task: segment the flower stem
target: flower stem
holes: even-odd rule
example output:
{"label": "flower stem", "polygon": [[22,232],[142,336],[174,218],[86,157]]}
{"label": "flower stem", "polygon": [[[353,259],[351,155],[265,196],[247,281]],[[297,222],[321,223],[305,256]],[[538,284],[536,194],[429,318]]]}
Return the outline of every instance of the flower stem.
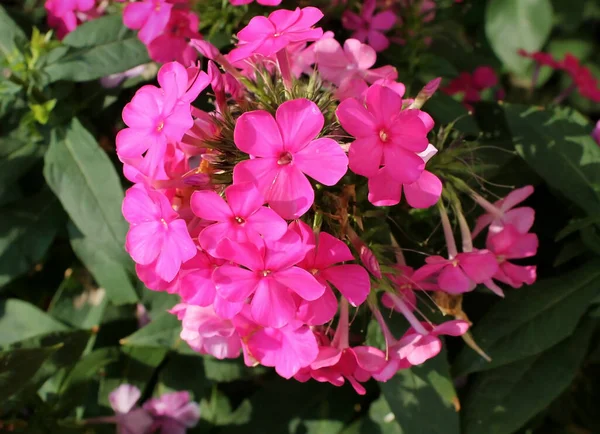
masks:
{"label": "flower stem", "polygon": [[447,244],[448,256],[449,259],[454,259],[458,253],[457,250],[456,243],[454,238],[452,229],[443,201],[438,201],[438,207],[439,211],[445,239]]}
{"label": "flower stem", "polygon": [[415,330],[417,332],[423,335],[427,335],[428,331],[425,329],[421,323],[416,317],[411,310],[401,298],[394,294],[388,294],[391,298],[398,309],[404,316],[410,324]]}
{"label": "flower stem", "polygon": [[577,87],[576,83],[572,83],[572,84],[560,93],[553,101],[553,103],[557,105],[559,104],[567,98]]}
{"label": "flower stem", "polygon": [[332,346],[342,350],[349,347],[349,322],[348,301],[342,296],[340,303],[340,315],[335,335],[332,342]]}

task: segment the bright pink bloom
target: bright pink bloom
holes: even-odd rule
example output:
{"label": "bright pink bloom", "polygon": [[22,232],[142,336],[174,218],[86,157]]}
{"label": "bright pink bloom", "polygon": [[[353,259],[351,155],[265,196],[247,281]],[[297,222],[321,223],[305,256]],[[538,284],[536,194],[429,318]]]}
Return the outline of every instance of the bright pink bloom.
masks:
{"label": "bright pink bloom", "polygon": [[369,69],[375,64],[377,56],[375,50],[371,47],[355,39],[349,39],[345,41],[343,49],[338,41],[332,38],[322,39],[315,43],[315,53],[319,71],[323,78],[331,82],[337,86],[342,86],[344,82],[354,79],[360,79],[372,83],[380,79],[396,80],[398,76],[395,68],[391,66],[385,66],[374,69]]}
{"label": "bright pink bloom", "polygon": [[534,222],[535,212],[533,208],[529,207],[514,207],[529,197],[534,191],[533,186],[527,186],[513,190],[504,198],[495,202],[493,205],[479,197],[474,198],[488,212],[480,217],[476,220],[476,225],[472,233],[473,237],[477,236],[482,230],[489,226],[490,233],[499,233],[505,225],[513,225],[517,231],[524,234],[530,230]]}
{"label": "bright pink bloom", "polygon": [[324,118],[316,104],[306,99],[299,99],[283,103],[277,110],[275,119],[270,113],[261,110],[245,113],[238,118],[233,137],[238,148],[254,157],[238,164],[234,169],[234,183],[245,182],[254,182],[270,206],[282,217],[288,219],[296,219],[305,213],[314,202],[314,191],[305,174],[325,185],[334,185],[346,174],[348,160],[343,150],[337,142],[328,138],[316,138],[320,133],[324,124]]}
{"label": "bright pink bloom", "polygon": [[425,165],[423,160],[417,153],[425,151],[428,145],[427,134],[429,130],[422,120],[420,110],[402,110],[402,98],[396,93],[388,88],[374,85],[368,91],[366,97],[366,107],[356,99],[347,99],[340,104],[336,112],[342,126],[346,131],[357,139],[350,145],[349,158],[350,169],[356,173],[370,178],[377,174],[381,165],[385,163],[389,175],[399,183],[409,184],[418,180],[422,173]]}
{"label": "bright pink bloom", "polygon": [[318,241],[313,231],[303,222],[297,221],[294,228],[300,233],[306,245],[315,247],[307,253],[304,260],[297,265],[310,272],[324,285],[330,290],[328,282],[338,289],[347,300],[354,306],[358,306],[364,302],[370,291],[370,279],[367,271],[359,265],[353,264],[345,264],[335,265],[341,262],[353,261],[354,257],[346,244],[342,241],[325,232],[319,232]]}
{"label": "bright pink bloom", "polygon": [[447,259],[440,256],[431,256],[426,259],[426,264],[414,272],[413,278],[418,281],[431,279],[434,275],[439,289],[451,294],[459,294],[471,291],[475,288],[477,284],[481,284],[489,280],[498,270],[498,264],[494,255],[490,252],[486,250],[482,250],[465,253],[459,253],[454,259]]}
{"label": "bright pink bloom", "polygon": [[[283,1],[281,0],[257,0],[257,3],[264,6],[277,6]],[[255,0],[229,0],[231,4],[235,6],[246,5],[251,3]]]}
{"label": "bright pink bloom", "polygon": [[169,22],[171,12],[173,5],[166,0],[145,0],[137,2],[128,3],[123,12],[123,21],[126,27],[136,30],[139,30],[138,37],[143,43],[147,45],[161,34],[164,30]]}
{"label": "bright pink bloom", "polygon": [[498,82],[498,77],[493,69],[489,66],[479,66],[474,70],[472,74],[467,72],[463,72],[456,78],[451,81],[446,87],[441,89],[449,95],[464,94],[464,98],[463,101],[468,104],[474,103],[481,100],[481,92],[487,89],[497,86]]}
{"label": "bright pink bloom", "polygon": [[185,66],[190,66],[197,60],[197,51],[187,42],[191,39],[200,39],[201,35],[198,33],[199,21],[198,17],[194,12],[175,9],[171,13],[170,18],[163,32],[148,44],[148,51],[152,60],[162,63],[173,61],[179,62]]}
{"label": "bright pink bloom", "polygon": [[172,281],[178,273],[182,263],[194,257],[197,249],[188,232],[186,223],[172,207],[169,201],[162,193],[147,188],[141,184],[137,184],[128,190],[124,199],[122,209],[124,217],[131,225],[127,234],[125,247],[135,262],[142,265],[153,265],[154,270],[159,277],[167,281]]}
{"label": "bright pink bloom", "polygon": [[[537,235],[530,233],[522,234],[512,225],[509,224],[504,226],[500,232],[494,233],[490,232],[486,242],[486,246],[496,257],[499,264],[499,269],[492,277],[515,288],[521,287],[523,283],[530,285],[534,283],[536,279],[536,266],[523,266],[512,264],[507,260],[526,258],[534,256],[537,252],[538,246],[538,239]],[[494,284],[491,288],[486,282],[486,286],[493,290]],[[496,293],[499,288],[496,287]]]}
{"label": "bright pink bloom", "polygon": [[278,10],[271,13],[269,17],[259,16],[252,18],[248,25],[237,34],[238,40],[237,47],[229,53],[230,62],[236,62],[249,57],[254,54],[259,54],[267,57],[275,54],[292,43],[312,41],[318,40],[323,34],[322,29],[313,27],[324,15],[317,7],[306,7],[301,9],[297,7],[294,11],[284,10]]}
{"label": "bright pink bloom", "polygon": [[191,400],[190,394],[186,391],[166,393],[157,398],[150,399],[142,407],[154,417],[154,422],[152,432],[159,432],[165,434],[185,434],[187,428],[191,428],[196,426],[200,418],[200,409],[199,405]]}
{"label": "bright pink bloom", "polygon": [[360,16],[349,10],[344,11],[342,18],[342,24],[346,29],[354,31],[351,37],[362,42],[367,42],[376,51],[382,51],[388,48],[390,43],[384,33],[393,28],[397,20],[397,16],[392,10],[388,10],[375,14],[376,4],[376,0],[365,0],[361,10]]}
{"label": "bright pink bloom", "polygon": [[288,231],[287,223],[272,209],[262,206],[264,199],[253,183],[237,183],[225,188],[225,195],[227,202],[213,191],[196,191],[191,198],[191,207],[195,215],[207,220],[217,222],[205,228],[199,238],[202,248],[215,257],[216,249],[220,241],[226,238],[243,243],[252,242],[256,243],[260,242],[261,236],[267,239],[279,239]]}
{"label": "bright pink bloom", "polygon": [[95,0],[47,0],[45,3],[45,8],[48,14],[48,25],[56,30],[58,39],[61,39],[76,28],[81,21],[78,17],[81,13],[88,12],[92,12],[95,6]]}
{"label": "bright pink bloom", "polygon": [[287,379],[291,378],[301,369],[311,364],[316,358],[318,354],[318,346],[314,335],[310,328],[299,321],[293,321],[281,328],[263,328],[252,334],[247,341],[248,348],[252,355],[264,366],[274,367],[279,375]]}
{"label": "bright pink bloom", "polygon": [[218,317],[212,307],[203,307],[186,304],[178,304],[169,311],[176,315],[182,322],[182,329],[180,337],[188,343],[192,349],[203,354],[209,354],[219,359],[238,357],[241,347],[241,340],[232,322],[228,320]]}
{"label": "bright pink bloom", "polygon": [[[408,204],[414,208],[427,208],[437,203],[441,195],[443,186],[441,181],[437,176],[426,170],[424,170],[415,182],[408,184],[402,184],[396,181],[385,167],[382,167],[375,176],[371,177],[368,182],[369,190],[368,198],[371,203],[376,206],[392,206],[399,203],[402,195],[403,186]],[[418,154],[422,158],[425,163],[438,151],[431,143],[424,152]]]}
{"label": "bright pink bloom", "polygon": [[118,434],[145,434],[150,432],[153,422],[152,416],[145,410],[136,406],[137,402],[141,396],[141,392],[137,387],[127,384],[122,384],[109,394],[109,402],[116,415],[117,430]]}
{"label": "bright pink bloom", "polygon": [[315,277],[305,270],[296,266],[305,256],[306,248],[297,234],[290,230],[278,241],[266,240],[263,246],[258,247],[248,243],[244,244],[225,239],[220,242],[217,250],[218,256],[244,266],[244,268],[226,264],[215,270],[213,277],[217,291],[224,298],[232,302],[241,302],[252,296],[250,304],[252,317],[257,323],[266,327],[282,328],[294,318],[297,309],[292,292],[302,299],[310,301],[315,300],[322,296],[326,287],[318,282]]}

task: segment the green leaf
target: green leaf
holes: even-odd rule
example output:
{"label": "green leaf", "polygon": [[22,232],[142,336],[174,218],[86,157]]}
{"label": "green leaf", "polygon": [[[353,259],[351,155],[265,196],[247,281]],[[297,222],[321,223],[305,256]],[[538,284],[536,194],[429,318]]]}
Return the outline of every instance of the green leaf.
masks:
{"label": "green leaf", "polygon": [[25,45],[27,41],[26,35],[7,13],[4,7],[0,6],[0,29],[2,29],[0,32],[0,54],[7,56],[12,55],[17,50]]}
{"label": "green leaf", "polygon": [[459,420],[455,407],[458,401],[449,372],[449,368],[445,352],[442,353],[418,367],[400,371],[389,381],[380,384],[381,391],[395,417],[394,419],[401,429],[401,432],[410,433],[422,432],[448,434],[459,433]]}
{"label": "green leaf", "polygon": [[63,214],[59,203],[54,195],[49,191],[45,190],[35,196],[24,199],[16,203],[12,203],[6,207],[0,210],[0,286],[5,285],[16,277],[28,271],[44,257],[63,221]]}
{"label": "green leaf", "polygon": [[509,292],[504,300],[497,303],[475,326],[472,330],[473,337],[480,347],[493,359],[489,363],[469,348],[464,348],[455,361],[453,367],[456,376],[460,376],[473,372],[488,370],[536,355],[560,342],[571,334],[592,300],[600,291],[598,280],[600,276],[600,262],[592,262],[572,272],[556,278],[544,280],[522,290]]}
{"label": "green leaf", "polygon": [[32,141],[26,142],[14,137],[0,137],[0,186],[7,186],[20,178],[37,160],[43,156],[44,149]]}
{"label": "green leaf", "polygon": [[553,188],[575,203],[589,215],[600,215],[600,148],[591,137],[592,126],[581,114],[572,109],[563,107],[547,110],[519,105],[505,105],[505,114],[510,128],[513,134],[513,139],[516,150],[527,163]]}
{"label": "green leaf", "polygon": [[73,250],[77,256],[86,266],[93,275],[101,289],[105,290],[108,297],[112,303],[118,305],[135,303],[139,301],[137,293],[131,282],[129,274],[124,266],[122,261],[117,260],[111,252],[111,248],[106,247],[98,242],[95,238],[83,236],[73,223],[69,222],[67,226],[71,244]]}
{"label": "green leaf", "polygon": [[166,348],[180,352],[184,354],[195,354],[184,341],[179,338],[181,330],[181,323],[176,316],[165,311],[163,314],[159,315],[148,324],[131,335],[121,340],[121,344],[127,346],[138,347]]}
{"label": "green leaf", "polygon": [[59,57],[55,62],[48,65],[44,70],[51,82],[59,80],[84,81],[92,80],[112,74],[126,71],[138,65],[149,62],[147,50],[144,44],[140,42],[135,33],[125,28],[120,15],[116,14],[103,17],[84,23],[66,37],[63,42],[71,49],[64,55]]}
{"label": "green leaf", "polygon": [[0,346],[4,346],[45,334],[55,332],[67,331],[68,327],[57,321],[33,305],[24,301],[16,299],[0,300]]}
{"label": "green leaf", "polygon": [[528,67],[532,61],[518,55],[518,50],[523,49],[529,52],[540,50],[549,36],[552,28],[553,16],[553,10],[550,0],[490,0],[487,4],[485,19],[485,32],[488,40],[494,52],[502,61],[508,70],[521,75],[527,72]]}
{"label": "green leaf", "polygon": [[2,403],[17,393],[25,387],[47,359],[57,350],[57,346],[48,348],[42,348],[22,349],[0,352],[0,403]]}
{"label": "green leaf", "polygon": [[187,390],[193,392],[193,397],[195,401],[199,401],[207,384],[201,358],[194,356],[184,355],[172,353],[168,356],[166,366],[160,371],[158,388],[160,394],[182,390]]}
{"label": "green leaf", "polygon": [[437,92],[433,97],[429,99],[425,105],[425,109],[434,119],[437,124],[446,124],[456,122],[455,127],[460,131],[467,134],[477,135],[480,131],[476,123],[465,107],[461,103],[442,92]]}
{"label": "green leaf", "polygon": [[219,383],[223,383],[246,379],[266,373],[267,369],[261,366],[251,367],[246,366],[244,362],[240,359],[230,359],[220,360],[208,355],[203,357],[204,364],[203,364],[206,377],[211,380]]}
{"label": "green leaf", "polygon": [[585,356],[594,327],[594,322],[586,322],[576,329],[575,334],[548,350],[531,357],[479,374],[468,395],[463,413],[465,434],[512,434],[538,413],[543,410],[571,384]]}

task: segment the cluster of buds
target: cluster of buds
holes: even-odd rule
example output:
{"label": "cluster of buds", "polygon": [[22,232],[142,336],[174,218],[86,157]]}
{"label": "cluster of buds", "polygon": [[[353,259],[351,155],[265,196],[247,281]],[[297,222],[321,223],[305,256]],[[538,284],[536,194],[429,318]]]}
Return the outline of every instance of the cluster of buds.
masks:
{"label": "cluster of buds", "polygon": [[[404,98],[405,89],[392,66],[373,68],[377,59],[375,49],[353,38],[341,44],[330,34],[315,26],[324,14],[315,7],[275,11],[267,17],[255,17],[238,34],[236,47],[226,55],[199,38],[188,43],[208,60],[205,73],[199,65],[185,66],[177,62],[167,63],[158,71],[158,86],[144,85],[122,111],[126,127],[117,136],[117,151],[127,178],[135,184],[127,191],[122,211],[130,226],[125,247],[135,262],[138,275],[149,289],[178,294],[182,301],[171,310],[182,322],[181,337],[193,350],[222,359],[243,356],[246,364],[273,367],[281,377],[329,382],[340,387],[346,380],[360,393],[366,392],[361,383],[372,378],[385,382],[399,370],[423,363],[441,350],[440,335],[462,336],[470,325],[462,318],[434,325],[419,312],[416,296],[426,290],[457,297],[481,284],[502,295],[496,280],[515,287],[535,280],[535,268],[511,264],[509,260],[534,255],[538,238],[528,233],[533,223],[533,209],[514,206],[531,194],[532,188],[517,190],[492,205],[456,176],[447,164],[460,149],[448,148],[442,153],[427,140],[435,122],[421,107],[436,90],[440,80],[429,83],[415,98]],[[437,205],[448,247],[448,257],[430,256],[419,270],[407,266],[397,243],[395,260],[369,249],[363,221],[367,214],[399,204],[403,192],[409,207],[426,208]],[[385,349],[364,345],[364,340],[350,332],[350,308],[373,314],[386,339]],[[459,194],[468,194],[486,210],[472,234],[460,207]],[[392,335],[380,310],[380,303],[406,317],[411,327],[397,338]],[[458,253],[445,203],[449,203],[462,231],[462,251]],[[194,105],[197,96],[210,86],[215,107],[207,112]],[[489,226],[486,249],[474,249],[472,239]],[[425,166],[433,156],[441,162],[425,171]],[[361,202],[358,192],[368,190],[367,199]]]}

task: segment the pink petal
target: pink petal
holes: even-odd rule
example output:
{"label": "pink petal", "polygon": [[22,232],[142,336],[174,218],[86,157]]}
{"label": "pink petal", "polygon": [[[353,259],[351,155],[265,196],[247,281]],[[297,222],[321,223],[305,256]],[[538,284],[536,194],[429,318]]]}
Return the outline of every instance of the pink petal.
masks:
{"label": "pink petal", "polygon": [[352,348],[357,360],[359,366],[363,369],[369,372],[377,372],[381,370],[385,366],[386,358],[385,354],[380,350],[376,348],[368,346],[360,346]]}
{"label": "pink petal", "polygon": [[451,294],[458,294],[471,291],[475,288],[476,284],[462,271],[460,267],[452,265],[448,265],[442,269],[438,277],[438,284],[441,289]]}
{"label": "pink petal", "polygon": [[350,98],[343,101],[338,107],[336,111],[336,114],[343,128],[350,134],[355,137],[365,138],[368,137],[370,138],[378,134],[376,131],[375,119],[371,113],[357,100],[353,98]]}
{"label": "pink petal", "polygon": [[351,11],[345,10],[342,16],[342,23],[343,27],[349,30],[357,30],[362,27],[364,23],[364,19],[360,16]]}
{"label": "pink petal", "polygon": [[259,209],[264,202],[264,198],[258,189],[253,183],[247,182],[243,183],[236,183],[226,188],[225,193],[228,203],[235,216],[246,219]]}
{"label": "pink petal", "polygon": [[222,297],[217,295],[215,298],[213,306],[216,314],[221,318],[226,319],[231,319],[235,317],[241,312],[242,308],[246,305],[245,302],[231,302]]}
{"label": "pink petal", "polygon": [[[379,140],[375,137],[357,138],[350,146],[349,155],[349,168],[355,173],[367,177],[375,176],[378,172],[383,159],[383,153],[385,148],[381,146]],[[423,166],[423,161],[418,157],[420,161]]]}
{"label": "pink petal", "polygon": [[459,320],[450,320],[452,321],[447,321],[434,327],[434,331],[433,331],[436,335],[440,335],[461,336],[467,332],[470,326],[467,321]]}
{"label": "pink petal", "polygon": [[507,211],[522,202],[530,196],[534,191],[533,186],[530,185],[514,190],[505,197],[502,201],[501,207],[500,207],[502,211]]}
{"label": "pink petal", "polygon": [[394,116],[400,112],[402,107],[402,98],[390,88],[377,85],[372,85],[366,93],[366,105],[368,110],[374,118],[376,123],[383,126],[389,123],[389,120],[394,118]]}
{"label": "pink petal", "polygon": [[354,39],[347,39],[344,44],[344,51],[350,62],[355,65],[360,70],[366,70],[372,67],[376,61],[376,51],[368,45]]}
{"label": "pink petal", "polygon": [[294,164],[304,173],[321,183],[329,186],[334,185],[346,174],[348,166],[348,159],[345,153],[339,144],[334,140],[327,138],[321,138],[311,142],[294,156]]}
{"label": "pink petal", "polygon": [[320,325],[324,324],[332,320],[336,313],[338,308],[338,301],[333,292],[329,287],[326,287],[325,291],[321,297],[312,301],[303,301],[301,302],[297,312],[297,319],[311,326]]}
{"label": "pink petal", "polygon": [[127,384],[122,384],[109,394],[109,401],[113,410],[117,413],[126,414],[132,409],[141,396],[140,390],[135,386]]}
{"label": "pink petal", "polygon": [[305,99],[295,99],[297,100],[287,101],[280,105],[276,113],[276,120],[281,132],[282,137],[285,150],[294,153],[303,150],[321,131],[324,124],[324,117],[317,105],[312,101]]}
{"label": "pink petal", "polygon": [[159,70],[157,78],[160,85],[166,94],[172,94],[180,98],[184,95],[188,87],[188,74],[186,68],[178,62],[170,62],[164,64]]}
{"label": "pink petal", "polygon": [[370,280],[368,272],[364,268],[359,265],[353,264],[348,264],[331,267],[321,272],[322,277],[334,285],[353,306],[357,306],[363,303],[366,299],[370,291]]}
{"label": "pink petal", "polygon": [[462,253],[458,255],[460,266],[471,280],[477,283],[480,283],[491,278],[495,274],[498,269],[498,264],[494,255],[488,251],[483,250],[481,251],[466,253]]}
{"label": "pink petal", "polygon": [[[527,207],[520,207],[509,210],[505,213],[502,220],[505,225],[512,225],[516,228],[518,232],[525,233],[529,231],[533,225],[535,217],[535,212],[533,208]],[[492,230],[493,231],[498,229],[495,226]]]}
{"label": "pink petal", "polygon": [[376,206],[392,206],[398,204],[400,201],[402,193],[402,184],[394,180],[388,173],[385,167],[380,169],[377,174],[369,178],[368,183],[369,192],[368,197],[369,202]]}
{"label": "pink petal", "polygon": [[413,152],[406,151],[404,148],[397,146],[389,145],[383,147],[385,163],[385,169],[390,177],[397,182],[404,184],[410,184],[417,181],[424,171],[425,164],[421,158]]}
{"label": "pink petal", "polygon": [[162,217],[160,207],[151,198],[145,188],[139,185],[137,185],[127,190],[122,206],[122,212],[125,218],[129,223],[136,224],[158,220]]}
{"label": "pink petal", "polygon": [[160,277],[169,282],[173,280],[179,271],[182,263],[191,259],[196,255],[197,249],[187,229],[186,222],[180,218],[169,223],[167,233],[165,234],[162,247],[156,263],[156,272]]}
{"label": "pink petal", "polygon": [[195,191],[190,200],[191,208],[195,215],[204,219],[212,221],[223,222],[229,221],[234,216],[230,207],[223,198],[213,191]]}
{"label": "pink petal", "polygon": [[186,273],[180,280],[180,289],[179,293],[184,301],[189,304],[205,307],[212,305],[215,301],[216,291],[215,286],[212,280],[212,270],[203,270],[199,269]]}
{"label": "pink petal", "polygon": [[240,41],[250,41],[261,40],[265,38],[269,34],[274,34],[276,29],[271,21],[267,18],[263,16],[255,16],[250,20],[249,24],[238,33],[237,36]]}
{"label": "pink petal", "polygon": [[314,266],[319,269],[324,269],[335,264],[346,261],[352,261],[354,258],[348,246],[341,240],[325,232],[320,232],[318,246],[315,259]]}
{"label": "pink petal", "polygon": [[316,358],[311,364],[311,369],[315,370],[336,365],[340,360],[343,354],[341,350],[336,347],[320,347],[318,355]]}
{"label": "pink petal", "polygon": [[220,242],[224,239],[229,237],[233,239],[233,241],[238,241],[235,236],[235,233],[231,223],[227,222],[220,223],[215,223],[208,226],[203,229],[198,238],[200,242],[201,247],[212,256],[219,257],[217,250]]}
{"label": "pink petal", "polygon": [[281,167],[277,163],[277,158],[255,158],[257,159],[246,160],[239,163],[234,167],[233,178],[234,184],[247,182],[255,184],[263,197],[267,198],[268,194],[279,174]]}
{"label": "pink petal", "polygon": [[155,1],[152,11],[147,19],[138,33],[138,38],[146,45],[162,33],[168,23],[173,5],[162,1],[158,6]]}
{"label": "pink petal", "polygon": [[261,280],[254,272],[238,267],[226,264],[216,269],[213,274],[213,280],[218,294],[227,300],[233,302],[241,302],[248,298],[255,290]]}
{"label": "pink petal", "polygon": [[475,228],[473,229],[472,236],[474,238],[480,233],[488,226],[491,224],[494,219],[495,218],[491,215],[489,214],[485,214],[477,218]]}
{"label": "pink petal", "polygon": [[438,355],[441,350],[442,346],[440,339],[433,335],[428,335],[422,337],[407,357],[408,361],[413,365],[419,365],[432,358]]}
{"label": "pink petal", "polygon": [[125,8],[123,12],[123,22],[125,26],[131,29],[140,29],[147,20],[153,9],[153,4],[150,2],[139,2],[135,3],[128,3]]}
{"label": "pink petal", "polygon": [[386,31],[391,29],[395,25],[397,18],[394,12],[390,10],[388,10],[375,15],[371,22],[371,27],[374,29]]}
{"label": "pink petal", "polygon": [[325,291],[325,286],[321,283],[309,272],[298,267],[292,267],[272,274],[273,278],[282,285],[290,289],[300,296],[302,299],[310,301],[315,300],[322,296]]}
{"label": "pink petal", "polygon": [[404,190],[407,202],[414,208],[427,208],[436,204],[441,196],[443,186],[439,178],[428,171],[424,170],[418,180],[411,184],[404,185]]}
{"label": "pink petal", "polygon": [[226,238],[220,241],[216,250],[216,257],[217,257],[231,261],[241,265],[254,271],[260,271],[264,270],[263,254],[256,245],[249,243],[244,243],[236,242],[230,239]]}
{"label": "pink petal", "polygon": [[376,52],[380,52],[385,50],[389,47],[390,43],[389,39],[381,32],[377,30],[371,30],[368,34],[368,43]]}
{"label": "pink petal", "polygon": [[290,322],[293,318],[295,314],[296,308],[292,295],[288,289],[273,279],[261,279],[252,298],[251,307],[252,318],[259,324],[268,327],[281,328]]}
{"label": "pink petal", "polygon": [[271,239],[276,240],[281,238],[288,230],[288,225],[274,210],[265,207],[261,207],[254,214],[247,218],[246,222],[246,226],[250,229],[259,233],[266,239],[270,240]]}
{"label": "pink petal", "polygon": [[290,220],[296,219],[302,216],[312,205],[314,201],[314,192],[310,183],[303,173],[296,167],[292,164],[281,167],[274,182],[266,196],[268,202],[272,209],[276,211],[281,217]]}
{"label": "pink petal", "polygon": [[132,226],[126,236],[126,249],[136,263],[143,265],[147,265],[151,263],[157,258],[161,251],[166,231],[162,223],[158,222],[147,222],[134,226]]}
{"label": "pink petal", "polygon": [[277,157],[284,151],[283,140],[278,126],[275,120],[271,114],[262,110],[247,112],[243,114],[238,118],[234,131],[234,140],[237,147],[242,151],[252,156],[267,157]]}

